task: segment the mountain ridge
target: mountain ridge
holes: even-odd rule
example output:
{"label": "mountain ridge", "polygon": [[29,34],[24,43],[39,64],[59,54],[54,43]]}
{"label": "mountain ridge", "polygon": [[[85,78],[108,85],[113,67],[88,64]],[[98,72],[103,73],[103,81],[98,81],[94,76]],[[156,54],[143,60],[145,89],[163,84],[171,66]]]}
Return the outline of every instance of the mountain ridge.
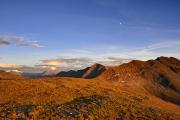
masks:
{"label": "mountain ridge", "polygon": [[180,76],[179,72],[180,68],[180,60],[173,58],[163,57],[159,57],[158,59],[145,61],[134,60],[128,63],[120,65],[121,66],[114,67],[107,70],[98,77],[98,79],[103,80],[104,80],[118,84],[122,85],[122,81],[128,85],[132,87],[140,87],[145,90],[152,94],[170,102],[180,105]]}
{"label": "mountain ridge", "polygon": [[0,70],[0,80],[9,79],[16,79],[23,78],[22,74],[20,73],[15,72],[11,71],[8,71]]}
{"label": "mountain ridge", "polygon": [[71,77],[80,78],[84,78],[89,79],[94,78],[98,76],[107,69],[106,68],[106,67],[100,64],[97,63],[89,67],[79,70],[75,71],[76,70],[71,70],[66,72],[64,71],[59,72],[56,76],[61,77]]}
{"label": "mountain ridge", "polygon": [[143,61],[135,60],[128,63],[113,67],[109,67],[96,77],[95,78],[87,79],[83,78],[93,74],[98,71],[103,69],[96,64],[95,65],[84,69],[77,74],[76,71],[70,72],[80,76],[81,78],[65,77],[56,77],[26,78],[12,78],[0,80],[0,90],[2,94],[0,94],[0,119],[50,119],[71,119],[73,120],[78,119],[80,120],[87,119],[91,120],[96,119],[105,120],[103,119],[116,120],[144,119],[146,120],[159,119],[166,120],[170,119],[175,120],[180,120],[180,109],[179,105],[180,101],[179,86],[179,60],[172,58],[163,58],[161,57],[154,60]]}

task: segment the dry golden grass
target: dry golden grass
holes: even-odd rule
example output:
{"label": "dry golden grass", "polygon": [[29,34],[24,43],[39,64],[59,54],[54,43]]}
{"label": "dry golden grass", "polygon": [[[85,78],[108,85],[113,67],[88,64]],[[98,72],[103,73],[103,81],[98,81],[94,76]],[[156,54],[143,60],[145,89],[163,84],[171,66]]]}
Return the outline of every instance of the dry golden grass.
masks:
{"label": "dry golden grass", "polygon": [[0,80],[0,120],[5,118],[10,119],[24,118],[22,119],[50,119],[54,120],[58,119],[67,120],[81,120],[85,119],[90,120],[122,120],[149,119],[168,120],[172,119],[176,120],[180,119],[180,115],[178,112],[180,111],[180,107],[174,104],[169,103],[162,100],[161,99],[151,95],[141,88],[137,88],[126,85],[120,84],[119,85],[112,83],[95,79],[88,80],[76,78],[49,78],[29,79],[26,78],[18,80]]}

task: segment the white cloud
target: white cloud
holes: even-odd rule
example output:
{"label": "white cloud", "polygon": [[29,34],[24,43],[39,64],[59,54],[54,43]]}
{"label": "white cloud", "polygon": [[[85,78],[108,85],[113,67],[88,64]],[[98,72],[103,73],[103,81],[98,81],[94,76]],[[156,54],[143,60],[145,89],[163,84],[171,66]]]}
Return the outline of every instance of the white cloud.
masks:
{"label": "white cloud", "polygon": [[9,45],[13,43],[14,41],[18,42],[28,40],[24,37],[18,36],[1,36],[0,39],[0,45],[3,44]]}
{"label": "white cloud", "polygon": [[62,66],[66,66],[66,63],[58,59],[51,59],[47,60],[42,60],[40,65],[37,66],[57,66],[55,67]]}
{"label": "white cloud", "polygon": [[38,42],[38,41],[31,40],[31,39],[20,36],[3,36],[1,37],[0,38],[0,45],[14,45],[16,42],[16,46],[28,46],[36,48],[40,48],[45,46],[40,45]]}
{"label": "white cloud", "polygon": [[18,68],[22,67],[22,65],[14,64],[1,64],[0,62],[0,68]]}
{"label": "white cloud", "polygon": [[64,57],[62,56],[61,58],[53,59],[41,60],[41,63],[35,66],[46,68],[57,67],[69,69],[76,69],[91,66],[89,65],[93,64],[93,62],[91,58],[86,58],[82,57],[76,58],[68,56],[70,57]]}
{"label": "white cloud", "polygon": [[[73,52],[66,53],[60,54],[58,58],[55,59],[43,60],[40,65],[46,65],[44,66],[52,65],[60,67],[67,67],[68,69],[79,68],[77,67],[81,68],[89,66],[95,63],[100,63],[106,65],[119,65],[123,63],[126,63],[132,60],[133,59],[147,60],[148,59],[154,59],[157,57],[161,56],[165,56],[180,57],[180,55],[179,55],[172,51],[170,51],[171,49],[178,48],[180,49],[180,41],[172,41],[168,40],[170,41],[164,41],[160,43],[156,43],[143,47],[135,48],[131,48],[123,46],[117,47],[119,46],[113,45],[108,46],[101,48],[103,49],[97,48],[99,49],[97,50],[102,52],[97,52],[92,49],[92,48],[87,50],[81,49],[74,49]],[[164,52],[166,50],[168,51],[163,53],[161,52],[162,48]]]}
{"label": "white cloud", "polygon": [[163,41],[165,42],[157,43],[147,46],[147,48],[145,49],[150,50],[154,50],[162,48],[167,48],[176,46],[180,46],[180,41]]}
{"label": "white cloud", "polygon": [[119,65],[123,63],[126,63],[132,60],[130,59],[126,59],[119,57],[112,56],[114,57],[106,56],[102,56],[102,55],[97,57],[92,55],[93,56],[86,57],[80,56],[82,57],[66,56],[62,56],[56,59],[53,59],[41,60],[41,63],[37,65],[36,66],[44,68],[58,67],[59,68],[68,70],[73,69],[80,69],[91,66],[92,65],[96,63],[98,63],[109,66]]}
{"label": "white cloud", "polygon": [[0,45],[9,45],[10,43],[10,42],[3,38],[0,38]]}
{"label": "white cloud", "polygon": [[130,56],[131,58],[135,58],[143,60],[151,59],[155,59],[156,57],[163,56],[168,56],[175,57],[179,58],[180,56],[174,49],[180,49],[180,41],[172,41],[168,40],[170,41],[164,41],[159,43],[155,43],[147,46],[146,47],[138,48],[132,48],[127,51],[126,50],[126,54]]}
{"label": "white cloud", "polygon": [[7,38],[10,40],[18,41],[22,41],[29,40],[27,38],[20,36],[14,36]]}
{"label": "white cloud", "polygon": [[[130,48],[125,46],[109,45],[103,46],[103,45],[99,47],[97,46],[94,47],[98,49],[90,48],[88,46],[88,50],[84,49],[73,49],[68,53],[64,53],[59,55],[61,56],[55,57],[54,58],[52,54],[50,58],[54,59],[47,59],[42,60],[39,64],[35,64],[35,66],[31,67],[32,70],[37,69],[41,70],[45,68],[49,68],[53,67],[64,68],[61,70],[68,69],[79,69],[87,67],[95,63],[99,63],[110,66],[111,65],[120,65],[120,64],[128,62],[133,59],[138,59],[142,60],[153,59],[160,56],[170,56],[180,58],[178,51],[174,51],[175,48],[180,50],[180,40],[169,40],[167,41],[163,41],[159,43],[155,43],[145,46],[137,48]],[[40,47],[44,47],[40,45],[39,46],[38,41],[27,40],[23,41],[19,41],[18,47],[19,46],[23,46]],[[4,66],[5,67],[11,67],[11,66],[11,65],[4,64],[0,64],[0,67]],[[0,39],[0,45],[3,40],[8,40],[6,39]],[[19,38],[19,40],[23,40],[23,38]],[[12,64],[12,68],[16,66],[15,65],[13,66]],[[6,44],[4,43],[3,43],[1,44]],[[25,70],[30,69],[29,68]]]}
{"label": "white cloud", "polygon": [[37,48],[45,47],[37,43],[22,43],[17,45],[18,46],[27,46]]}

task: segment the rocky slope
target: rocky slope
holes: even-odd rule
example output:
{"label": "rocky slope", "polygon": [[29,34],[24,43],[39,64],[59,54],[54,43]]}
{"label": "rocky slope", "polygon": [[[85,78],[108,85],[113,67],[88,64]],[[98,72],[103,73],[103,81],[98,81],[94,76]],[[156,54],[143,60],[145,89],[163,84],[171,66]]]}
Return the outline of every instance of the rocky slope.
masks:
{"label": "rocky slope", "polygon": [[[129,63],[114,67],[110,67],[102,72],[98,77],[91,79],[77,78],[67,77],[69,78],[61,77],[52,77],[33,79],[27,78],[21,79],[17,78],[17,80],[13,78],[0,80],[0,119],[32,119],[36,120],[41,119],[70,120],[85,120],[83,119],[92,120],[180,120],[179,91],[179,60],[174,58],[160,57],[155,60],[143,61],[133,61]],[[97,64],[93,67],[87,68],[80,72],[74,71],[74,77],[86,77],[99,71]]]}
{"label": "rocky slope", "polygon": [[95,64],[90,67],[88,67],[84,69],[75,71],[73,70],[67,72],[63,71],[59,72],[57,75],[57,76],[62,77],[71,77],[80,78],[84,78],[88,79],[97,77],[98,76],[103,72],[106,70],[105,66],[104,66],[100,64]]}
{"label": "rocky slope", "polygon": [[175,58],[160,57],[155,60],[143,61],[139,61],[135,60],[129,63],[125,64],[115,67],[113,67],[107,70],[101,75],[100,74],[99,79],[104,80],[111,82],[115,84],[131,86],[133,88],[137,88],[137,87],[141,88],[145,91],[147,91],[154,95],[159,97],[163,99],[174,103],[179,105],[180,103],[180,73],[179,75],[180,67],[180,60],[179,60]]}
{"label": "rocky slope", "polygon": [[61,70],[54,69],[50,69],[46,71],[45,71],[40,75],[43,77],[47,77],[56,76],[59,72]]}

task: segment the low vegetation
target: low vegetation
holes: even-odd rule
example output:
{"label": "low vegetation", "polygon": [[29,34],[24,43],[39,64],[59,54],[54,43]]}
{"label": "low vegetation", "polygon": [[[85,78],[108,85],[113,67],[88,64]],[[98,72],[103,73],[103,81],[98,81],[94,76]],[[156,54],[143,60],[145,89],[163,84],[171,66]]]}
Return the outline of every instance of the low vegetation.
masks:
{"label": "low vegetation", "polygon": [[151,120],[159,119],[166,120],[176,120],[180,119],[180,114],[177,112],[180,111],[180,107],[174,104],[166,102],[154,96],[139,89],[130,89],[130,86],[118,85],[96,79],[87,80],[78,78],[45,78],[35,79],[23,78],[25,79],[13,80],[0,80],[0,119],[7,119],[35,120],[40,119],[44,120],[48,119],[55,120],[134,120],[138,119]]}

